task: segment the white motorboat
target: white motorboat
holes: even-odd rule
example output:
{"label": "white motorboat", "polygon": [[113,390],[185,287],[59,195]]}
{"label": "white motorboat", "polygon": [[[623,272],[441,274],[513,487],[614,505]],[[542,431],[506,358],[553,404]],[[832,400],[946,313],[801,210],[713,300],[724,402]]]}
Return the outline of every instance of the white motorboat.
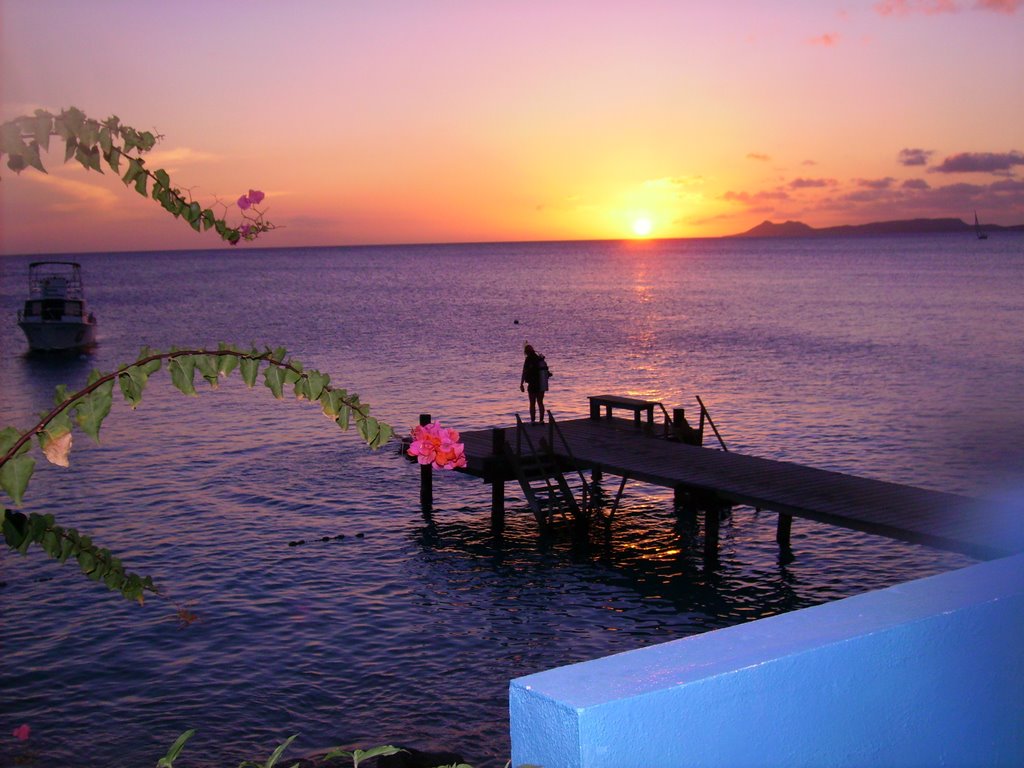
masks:
{"label": "white motorboat", "polygon": [[29,296],[18,316],[18,323],[25,334],[32,351],[65,351],[89,348],[96,343],[96,317],[86,309],[80,266],[77,262],[59,261],[32,262],[29,267]]}

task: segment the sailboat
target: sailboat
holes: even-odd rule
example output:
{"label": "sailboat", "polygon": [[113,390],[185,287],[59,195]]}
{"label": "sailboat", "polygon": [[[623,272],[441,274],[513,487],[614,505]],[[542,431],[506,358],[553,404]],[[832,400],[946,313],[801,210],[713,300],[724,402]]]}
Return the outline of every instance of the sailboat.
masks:
{"label": "sailboat", "polygon": [[975,209],[974,222],[974,226],[977,238],[980,240],[988,239],[988,234],[984,232],[980,226],[976,210]]}

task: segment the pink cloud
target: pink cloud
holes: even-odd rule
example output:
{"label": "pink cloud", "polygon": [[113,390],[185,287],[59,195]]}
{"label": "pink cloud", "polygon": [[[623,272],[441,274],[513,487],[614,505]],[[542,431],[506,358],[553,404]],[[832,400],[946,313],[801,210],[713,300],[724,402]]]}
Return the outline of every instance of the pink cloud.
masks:
{"label": "pink cloud", "polygon": [[773,190],[761,190],[753,193],[745,191],[728,191],[722,195],[722,199],[736,202],[740,202],[749,205],[762,204],[769,201],[787,200],[790,196],[787,192],[781,189]]}
{"label": "pink cloud", "polygon": [[1013,14],[1019,9],[1024,6],[1024,0],[976,0],[974,7],[981,10],[986,10],[1009,14]]}
{"label": "pink cloud", "polygon": [[766,162],[770,160],[770,156],[766,154],[761,153],[757,153],[751,152],[746,155],[747,159]]}
{"label": "pink cloud", "polygon": [[1024,0],[975,0],[970,5],[963,0],[881,0],[874,5],[875,12],[884,16],[903,16],[913,14],[935,15],[946,13],[957,13],[968,8],[976,10],[1013,14],[1024,5]]}
{"label": "pink cloud", "polygon": [[915,13],[921,13],[927,15],[932,15],[944,13],[954,13],[961,10],[958,3],[953,0],[882,0],[873,6],[878,14],[885,16],[894,15],[907,15]]}
{"label": "pink cloud", "polygon": [[810,44],[815,45],[819,45],[825,47],[833,47],[837,45],[839,41],[839,35],[836,33],[825,33],[809,40]]}
{"label": "pink cloud", "polygon": [[905,166],[914,166],[927,164],[928,159],[934,152],[918,148],[905,148],[900,151],[899,156],[899,163]]}
{"label": "pink cloud", "polygon": [[833,186],[837,183],[834,179],[822,179],[796,178],[789,183],[789,187],[792,189],[818,188]]}
{"label": "pink cloud", "polygon": [[1024,153],[1017,151],[1012,151],[1007,153],[961,153],[945,158],[941,164],[929,170],[934,172],[945,173],[994,173],[1010,171],[1017,165],[1024,165]]}
{"label": "pink cloud", "polygon": [[857,179],[856,182],[858,186],[869,189],[878,190],[882,190],[889,189],[895,180],[892,176],[879,179]]}

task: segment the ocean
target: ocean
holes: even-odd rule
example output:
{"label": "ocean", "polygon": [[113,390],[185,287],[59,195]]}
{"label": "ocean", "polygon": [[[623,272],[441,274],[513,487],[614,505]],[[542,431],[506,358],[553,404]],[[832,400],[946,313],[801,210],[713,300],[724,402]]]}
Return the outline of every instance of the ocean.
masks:
{"label": "ocean", "polygon": [[[136,606],[41,554],[0,553],[0,765],[152,766],[183,730],[198,729],[178,764],[218,767],[266,757],[286,737],[299,734],[285,758],[339,745],[366,747],[384,743],[457,751],[478,768],[504,765],[509,755],[507,685],[513,677],[794,610],[971,564],[965,557],[795,519],[792,563],[779,559],[774,515],[739,506],[723,523],[718,567],[704,565],[699,533],[677,520],[670,490],[629,482],[610,532],[579,543],[562,531],[541,539],[517,486],[507,485],[507,530],[499,541],[489,531],[490,487],[458,473],[435,473],[433,513],[420,511],[418,471],[389,447],[373,453],[306,403],[274,400],[262,383],[249,392],[238,377],[185,398],[160,373],[135,412],[116,395],[98,446],[77,433],[69,470],[39,463],[22,511],[50,512],[121,556],[130,569],[152,576],[168,597]],[[99,319],[99,345],[89,356],[32,357],[14,319],[27,287],[28,256],[0,258],[0,424],[28,428],[62,382],[77,390],[94,367],[106,372],[135,358],[142,349],[230,344],[278,347],[372,403],[372,413],[406,434],[423,412],[458,430],[509,424],[528,404],[518,388],[524,341],[546,356],[553,374],[547,404],[559,419],[586,415],[587,395],[609,393],[656,399],[694,415],[701,395],[730,450],[994,500],[1024,483],[1024,237],[1002,233],[983,242],[964,236],[637,241],[228,250],[80,255],[89,306]],[[174,607],[185,607],[199,619],[180,627]],[[25,743],[10,736],[21,723],[32,729]]]}

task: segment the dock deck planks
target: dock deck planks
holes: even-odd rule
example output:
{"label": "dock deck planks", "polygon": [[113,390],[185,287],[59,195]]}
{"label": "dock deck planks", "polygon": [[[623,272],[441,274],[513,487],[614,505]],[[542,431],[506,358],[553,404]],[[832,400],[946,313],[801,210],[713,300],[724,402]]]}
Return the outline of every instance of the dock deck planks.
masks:
{"label": "dock deck planks", "polygon": [[[698,447],[663,439],[657,432],[638,427],[633,420],[614,418],[584,418],[558,422],[578,466],[670,488],[683,487],[711,492],[722,500],[964,554],[983,560],[1024,551],[1024,521],[977,499],[808,467],[793,463]],[[492,430],[462,432],[468,463],[466,472],[491,481],[511,478],[492,450]],[[548,435],[547,425],[527,425],[534,442]],[[504,429],[507,444],[515,449],[515,427]],[[555,439],[556,453],[565,457],[565,448]]]}

